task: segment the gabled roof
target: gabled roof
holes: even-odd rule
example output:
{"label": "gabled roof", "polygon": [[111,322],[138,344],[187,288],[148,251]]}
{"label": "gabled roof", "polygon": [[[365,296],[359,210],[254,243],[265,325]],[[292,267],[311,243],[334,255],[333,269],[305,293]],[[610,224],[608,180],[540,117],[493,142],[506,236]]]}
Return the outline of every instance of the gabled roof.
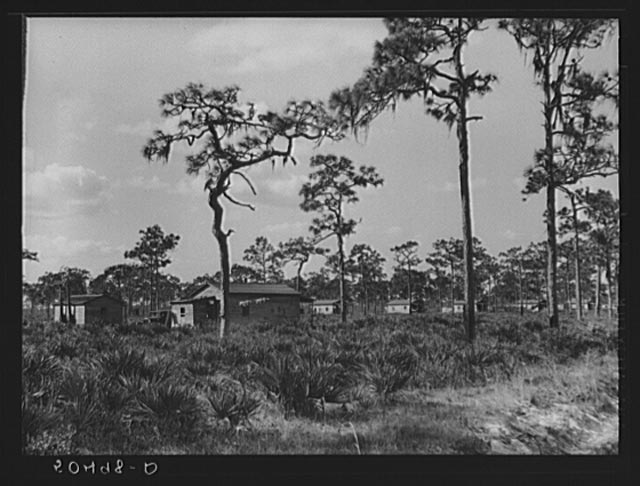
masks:
{"label": "gabled roof", "polygon": [[[248,294],[251,295],[270,295],[268,296],[281,295],[300,296],[301,294],[292,288],[284,284],[262,283],[230,283],[230,295]],[[183,302],[189,302],[197,300],[213,298],[220,298],[221,291],[218,285],[210,284],[201,288],[186,298],[177,301],[173,301],[174,303]]]}
{"label": "gabled roof", "polygon": [[334,305],[339,303],[339,299],[317,299],[319,300],[314,300],[314,305]]}
{"label": "gabled roof", "polygon": [[[115,297],[111,296],[107,294],[77,294],[75,295],[71,295],[70,299],[71,305],[83,305],[89,302],[102,297],[107,298],[116,302],[120,304],[124,304],[121,300]],[[67,300],[63,297],[62,302],[63,305],[67,303]],[[56,302],[57,305],[61,304],[59,298]]]}
{"label": "gabled roof", "polygon": [[204,283],[206,284],[202,284],[196,288],[197,289],[191,291],[188,295],[185,296],[184,300],[187,300],[192,298],[197,295],[212,284],[210,284]]}
{"label": "gabled roof", "polygon": [[409,305],[409,300],[407,299],[393,299],[395,300],[391,300],[385,305]]}
{"label": "gabled roof", "polygon": [[301,295],[296,290],[284,284],[258,283],[249,283],[245,284],[241,283],[230,283],[230,294],[254,294],[277,295]]}

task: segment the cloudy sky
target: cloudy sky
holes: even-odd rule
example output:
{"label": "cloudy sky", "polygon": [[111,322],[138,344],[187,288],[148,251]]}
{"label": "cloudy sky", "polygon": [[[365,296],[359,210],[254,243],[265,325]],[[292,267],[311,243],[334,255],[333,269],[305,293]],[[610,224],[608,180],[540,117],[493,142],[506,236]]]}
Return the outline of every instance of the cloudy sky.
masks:
{"label": "cloudy sky", "polygon": [[[109,265],[124,262],[123,252],[135,245],[141,229],[156,224],[182,237],[167,270],[184,280],[219,270],[217,246],[210,232],[212,219],[201,180],[185,174],[186,148],[174,151],[168,165],[146,163],[140,152],[146,140],[163,123],[157,101],[163,94],[197,81],[209,87],[240,86],[242,98],[279,111],[289,99],[326,99],[333,90],[354,82],[371,60],[374,42],[387,34],[381,18],[74,18],[30,18],[27,25],[27,72],[24,110],[23,199],[23,246],[39,254],[40,262],[24,262],[24,277],[30,282],[46,271],[57,271],[64,265],[86,268],[95,276]],[[249,170],[259,194],[253,197],[242,183],[231,193],[257,207],[255,213],[240,207],[227,207],[226,227],[236,229],[231,239],[232,262],[240,262],[243,250],[262,234],[275,243],[306,234],[312,216],[299,210],[299,190],[309,171],[309,158],[314,152],[349,156],[357,164],[374,165],[385,179],[384,186],[361,191],[361,201],[349,209],[351,217],[363,219],[347,246],[366,241],[391,261],[390,248],[409,239],[418,240],[423,258],[437,238],[461,237],[461,213],[458,189],[456,136],[445,125],[425,116],[420,101],[401,103],[396,112],[380,116],[364,139],[327,143],[318,148],[299,143],[294,151],[300,165],[272,168],[270,163]],[[474,35],[465,53],[468,68],[496,73],[499,81],[490,95],[470,102],[470,112],[485,117],[470,128],[473,229],[491,253],[545,238],[542,194],[522,200],[523,171],[531,163],[534,150],[543,144],[540,94],[534,83],[530,66],[508,34],[492,29]],[[612,37],[601,49],[586,56],[586,66],[593,70],[616,69],[618,60],[618,36]],[[589,183],[618,192],[616,178]],[[319,257],[307,269],[314,270],[323,262]]]}

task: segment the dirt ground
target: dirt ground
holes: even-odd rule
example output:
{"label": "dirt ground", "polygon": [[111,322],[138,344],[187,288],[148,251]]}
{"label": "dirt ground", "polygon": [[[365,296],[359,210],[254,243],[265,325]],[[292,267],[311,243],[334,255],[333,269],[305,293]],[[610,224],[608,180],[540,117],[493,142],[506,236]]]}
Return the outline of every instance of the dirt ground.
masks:
{"label": "dirt ground", "polygon": [[454,395],[446,393],[434,396],[433,400],[460,406],[469,411],[470,420],[469,429],[488,446],[486,453],[491,454],[524,455],[544,455],[567,454],[585,455],[618,454],[619,428],[618,401],[616,396],[602,395],[597,405],[588,402],[568,403],[564,400],[554,400],[554,393],[545,388],[538,388],[532,386],[516,394],[490,387],[484,387],[459,391]]}

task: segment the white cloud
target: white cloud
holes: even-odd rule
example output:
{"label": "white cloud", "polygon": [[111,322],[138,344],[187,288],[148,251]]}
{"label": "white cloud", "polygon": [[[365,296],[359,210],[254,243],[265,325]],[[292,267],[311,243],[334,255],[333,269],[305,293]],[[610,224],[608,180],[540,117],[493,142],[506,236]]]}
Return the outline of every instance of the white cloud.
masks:
{"label": "white cloud", "polygon": [[104,204],[111,195],[111,186],[107,178],[88,168],[78,165],[66,166],[55,163],[46,166],[43,170],[24,173],[24,186],[25,208],[32,215],[47,217],[75,214]]}
{"label": "white cloud", "polygon": [[519,234],[509,229],[503,232],[504,237],[509,240],[514,240],[518,238]]}
{"label": "white cloud", "polygon": [[338,53],[351,56],[357,53],[370,53],[373,39],[379,38],[382,29],[381,22],[374,23],[369,19],[337,19],[284,18],[268,19],[252,18],[250,19],[231,19],[199,33],[192,40],[189,46],[194,53],[224,66],[226,71],[234,74],[255,72],[264,70],[277,71],[291,68],[306,64],[322,62],[330,59]]}

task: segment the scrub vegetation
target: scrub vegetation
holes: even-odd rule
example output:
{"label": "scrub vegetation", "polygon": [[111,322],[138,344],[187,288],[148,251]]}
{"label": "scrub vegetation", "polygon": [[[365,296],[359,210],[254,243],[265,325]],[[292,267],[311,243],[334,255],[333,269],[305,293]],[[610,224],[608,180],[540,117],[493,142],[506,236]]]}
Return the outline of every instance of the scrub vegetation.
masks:
{"label": "scrub vegetation", "polygon": [[22,439],[25,455],[92,454],[502,454],[617,453],[617,346],[617,327],[609,320],[563,320],[560,328],[549,328],[544,316],[536,314],[479,313],[479,338],[472,344],[465,341],[462,320],[440,314],[363,318],[340,323],[339,316],[314,316],[313,321],[257,323],[241,327],[221,342],[213,330],[172,329],[146,324],[131,326],[73,325],[50,322],[35,323],[24,328],[23,347]]}

